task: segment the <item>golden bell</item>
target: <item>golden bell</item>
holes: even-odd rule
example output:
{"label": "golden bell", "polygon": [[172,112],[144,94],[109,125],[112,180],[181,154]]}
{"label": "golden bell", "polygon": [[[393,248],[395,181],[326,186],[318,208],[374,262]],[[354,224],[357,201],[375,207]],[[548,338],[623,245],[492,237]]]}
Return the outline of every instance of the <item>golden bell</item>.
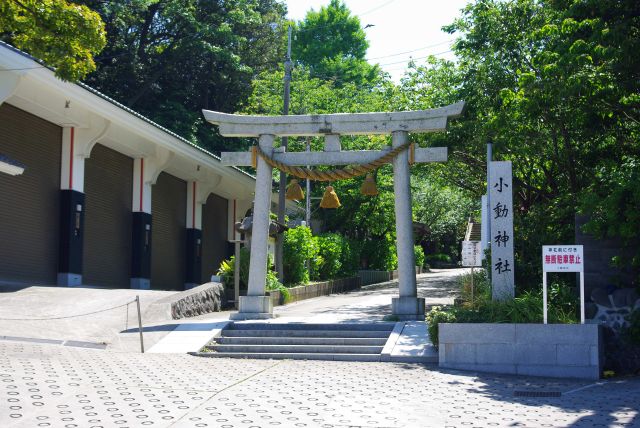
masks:
{"label": "golden bell", "polygon": [[332,186],[328,186],[325,190],[323,197],[320,204],[320,208],[331,208],[329,209],[337,208],[341,206],[339,199]]}
{"label": "golden bell", "polygon": [[291,200],[298,201],[304,199],[304,194],[301,187],[296,179],[292,179],[287,189],[286,194],[286,199]]}
{"label": "golden bell", "polygon": [[374,196],[378,195],[378,191],[376,185],[375,179],[374,179],[372,174],[367,174],[365,179],[362,185],[360,190],[361,194],[369,196]]}

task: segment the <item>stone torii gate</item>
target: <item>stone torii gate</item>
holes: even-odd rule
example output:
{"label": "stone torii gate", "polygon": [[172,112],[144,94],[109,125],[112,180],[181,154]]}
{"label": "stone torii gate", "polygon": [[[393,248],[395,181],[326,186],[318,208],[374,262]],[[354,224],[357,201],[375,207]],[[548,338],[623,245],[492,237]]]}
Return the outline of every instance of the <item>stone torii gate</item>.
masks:
{"label": "stone torii gate", "polygon": [[[340,151],[340,135],[392,134],[392,149],[408,145],[408,132],[435,132],[445,130],[448,119],[461,116],[464,106],[464,101],[444,107],[428,110],[400,112],[278,116],[259,116],[237,115],[203,110],[204,117],[209,122],[219,126],[220,135],[227,137],[257,137],[260,149],[264,155],[289,166],[324,165],[361,165],[379,159],[391,150]],[[265,295],[269,218],[272,189],[272,167],[260,156],[255,157],[254,152],[223,152],[222,163],[231,166],[250,166],[256,164],[256,180],[248,289],[247,296],[240,296],[239,311],[232,319],[261,319],[273,317],[271,299]],[[409,167],[409,150],[402,150],[393,160],[397,247],[399,280],[399,297],[392,298],[392,313],[401,320],[424,320],[425,300],[417,297]],[[274,138],[284,136],[325,136],[324,152],[284,152],[283,148],[274,149]],[[447,161],[447,147],[437,148],[416,148],[412,154],[414,163]]]}

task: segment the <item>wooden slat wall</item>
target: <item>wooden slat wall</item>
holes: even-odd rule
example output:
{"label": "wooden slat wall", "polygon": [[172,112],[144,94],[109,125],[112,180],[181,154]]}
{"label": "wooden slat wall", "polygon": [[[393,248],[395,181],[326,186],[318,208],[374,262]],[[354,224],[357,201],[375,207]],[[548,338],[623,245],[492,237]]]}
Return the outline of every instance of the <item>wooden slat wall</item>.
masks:
{"label": "wooden slat wall", "polygon": [[186,241],[185,229],[186,225],[186,205],[187,193],[186,182],[167,173],[162,172],[152,190],[152,239],[151,288],[163,290],[184,290],[185,273]]}
{"label": "wooden slat wall", "polygon": [[59,235],[60,168],[62,128],[5,103],[0,108],[0,152],[8,157],[25,165],[25,172],[18,177],[0,173],[0,280],[49,284],[56,284]]}
{"label": "wooden slat wall", "polygon": [[202,282],[209,282],[211,276],[216,274],[222,261],[230,257],[229,249],[230,245],[227,240],[228,204],[228,200],[216,195],[212,194],[208,197],[206,204],[203,206],[202,221]]}
{"label": "wooden slat wall", "polygon": [[132,229],[132,216],[131,212],[133,169],[133,160],[127,156],[101,145],[97,144],[93,149],[90,157],[85,162],[85,232],[83,244],[83,284],[119,288],[129,288],[131,264]]}

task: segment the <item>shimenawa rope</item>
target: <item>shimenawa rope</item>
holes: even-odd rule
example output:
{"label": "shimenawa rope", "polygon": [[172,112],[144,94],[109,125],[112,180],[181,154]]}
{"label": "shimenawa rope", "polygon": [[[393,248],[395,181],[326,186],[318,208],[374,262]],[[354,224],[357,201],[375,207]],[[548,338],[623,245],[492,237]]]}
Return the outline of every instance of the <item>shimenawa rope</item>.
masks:
{"label": "shimenawa rope", "polygon": [[325,171],[311,169],[288,165],[269,156],[265,153],[257,146],[252,146],[252,162],[255,169],[256,165],[258,155],[270,166],[291,175],[301,179],[309,179],[313,181],[334,181],[348,179],[364,175],[393,160],[398,154],[407,149],[410,149],[409,164],[413,164],[415,147],[413,143],[406,143],[393,149],[371,162],[360,165],[356,165],[344,168]]}

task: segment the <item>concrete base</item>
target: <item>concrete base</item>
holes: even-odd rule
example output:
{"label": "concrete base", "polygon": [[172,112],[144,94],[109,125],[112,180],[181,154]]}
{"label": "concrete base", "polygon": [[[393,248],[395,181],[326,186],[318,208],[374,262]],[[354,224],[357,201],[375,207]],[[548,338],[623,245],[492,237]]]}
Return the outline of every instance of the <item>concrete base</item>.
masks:
{"label": "concrete base", "polygon": [[132,289],[136,289],[149,290],[150,288],[150,279],[144,278],[131,278],[130,281],[130,288]]}
{"label": "concrete base", "polygon": [[63,286],[68,287],[81,286],[82,284],[82,275],[73,273],[57,273],[57,286]]}
{"label": "concrete base", "polygon": [[399,297],[397,298],[392,298],[392,314],[400,321],[425,321],[425,298],[409,297]]}
{"label": "concrete base", "polygon": [[262,319],[274,318],[273,311],[272,301],[270,296],[240,296],[238,313],[230,315],[230,319],[235,320]]}
{"label": "concrete base", "polygon": [[440,323],[439,328],[439,367],[462,370],[549,377],[589,379],[597,380],[600,375],[603,357],[601,331],[598,324],[494,324],[490,323],[464,324],[456,324]]}

